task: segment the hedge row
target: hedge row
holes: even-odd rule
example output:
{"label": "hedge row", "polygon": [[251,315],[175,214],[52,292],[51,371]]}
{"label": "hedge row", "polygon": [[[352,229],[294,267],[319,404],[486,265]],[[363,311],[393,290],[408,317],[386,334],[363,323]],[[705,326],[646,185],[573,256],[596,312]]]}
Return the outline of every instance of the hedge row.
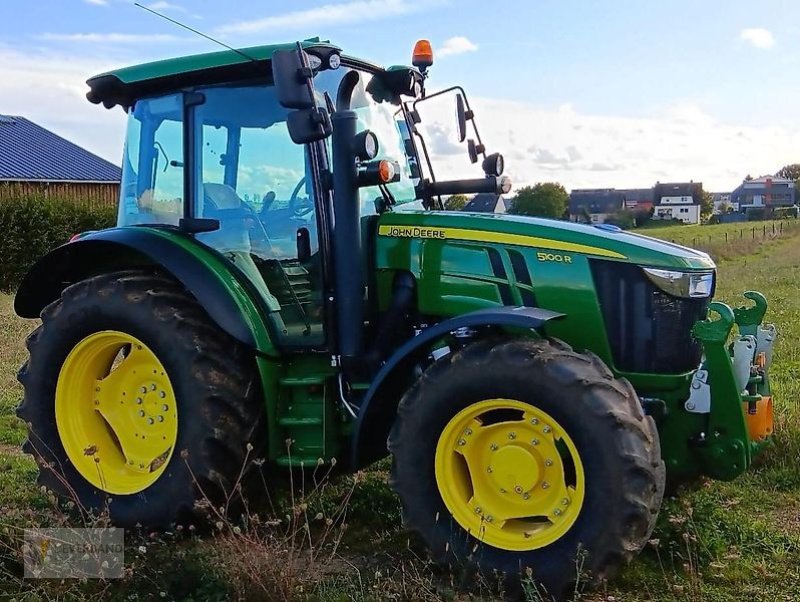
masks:
{"label": "hedge row", "polygon": [[37,259],[53,249],[67,242],[74,234],[91,230],[97,230],[113,226],[116,219],[116,211],[112,208],[86,208],[64,199],[48,199],[33,196],[0,202],[0,227],[2,231],[0,238],[0,289],[8,291],[15,289],[24,275]]}

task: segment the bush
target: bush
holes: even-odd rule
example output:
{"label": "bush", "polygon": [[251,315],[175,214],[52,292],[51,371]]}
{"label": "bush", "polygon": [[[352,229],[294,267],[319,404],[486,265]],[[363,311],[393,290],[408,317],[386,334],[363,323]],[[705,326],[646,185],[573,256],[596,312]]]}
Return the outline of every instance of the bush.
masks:
{"label": "bush", "polygon": [[79,206],[67,200],[57,199],[45,199],[41,197],[27,197],[13,200],[0,201],[0,223],[3,229],[3,234],[0,238],[0,289],[7,291],[12,290],[18,286],[25,274],[35,261],[53,249],[65,243],[75,234],[92,230],[97,230],[114,226],[116,219],[116,211],[112,208],[97,208],[91,209]]}

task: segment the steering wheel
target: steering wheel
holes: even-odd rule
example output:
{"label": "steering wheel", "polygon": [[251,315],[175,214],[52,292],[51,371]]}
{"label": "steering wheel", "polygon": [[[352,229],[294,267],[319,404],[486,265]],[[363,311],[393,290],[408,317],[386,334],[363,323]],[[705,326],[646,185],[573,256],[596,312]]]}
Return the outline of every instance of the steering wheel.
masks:
{"label": "steering wheel", "polygon": [[292,214],[292,217],[298,219],[304,218],[314,211],[315,208],[313,202],[308,198],[301,199],[299,196],[300,191],[302,190],[306,182],[306,177],[303,177],[295,187],[289,201],[288,206]]}

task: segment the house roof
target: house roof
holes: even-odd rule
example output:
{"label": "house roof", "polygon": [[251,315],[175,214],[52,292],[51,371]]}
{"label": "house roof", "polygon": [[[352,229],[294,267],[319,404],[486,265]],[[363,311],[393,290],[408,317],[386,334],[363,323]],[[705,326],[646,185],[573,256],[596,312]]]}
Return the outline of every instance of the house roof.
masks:
{"label": "house roof", "polygon": [[99,182],[119,182],[121,178],[121,168],[99,157],[23,117],[0,115],[0,181]]}
{"label": "house roof", "polygon": [[503,210],[507,207],[502,196],[490,193],[480,193],[476,195],[464,206],[463,211],[474,212],[491,213],[495,212],[499,201],[503,202]]}
{"label": "house roof", "polygon": [[677,196],[684,197],[691,197],[693,205],[699,205],[701,201],[702,183],[688,182],[679,182],[675,183],[658,183],[654,186],[653,195],[656,205],[658,205],[663,197],[673,197]]}
{"label": "house roof", "polygon": [[641,188],[639,189],[619,189],[618,192],[622,193],[626,201],[635,201],[639,203],[653,203],[653,188]]}
{"label": "house roof", "polygon": [[579,215],[584,207],[591,213],[612,213],[622,208],[624,204],[625,197],[622,191],[613,189],[577,189],[570,192],[569,209],[570,213],[574,215]]}

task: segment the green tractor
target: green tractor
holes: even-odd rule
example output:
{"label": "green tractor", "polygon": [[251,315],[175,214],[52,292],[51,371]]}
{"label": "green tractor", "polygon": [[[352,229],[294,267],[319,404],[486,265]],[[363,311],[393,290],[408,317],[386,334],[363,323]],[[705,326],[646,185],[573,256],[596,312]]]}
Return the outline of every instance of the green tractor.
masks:
{"label": "green tractor", "polygon": [[[437,560],[510,576],[530,574],[556,598],[573,586],[580,566],[597,583],[641,550],[654,526],[666,485],[705,476],[727,481],[746,471],[772,432],[772,409],[768,373],[776,330],[762,323],[767,301],[754,291],[741,309],[714,302],[715,264],[702,252],[607,227],[512,216],[443,211],[447,195],[509,191],[500,154],[486,154],[462,88],[425,93],[426,74],[433,60],[429,44],[417,44],[412,67],[382,68],[316,38],[299,43],[221,51],[120,69],[89,79],[89,101],[126,110],[128,122],[117,228],[81,234],[37,262],[16,293],[17,314],[43,321],[28,339],[29,358],[18,375],[25,391],[18,413],[30,429],[25,449],[37,459],[41,485],[108,514],[117,525],[165,526],[190,519],[200,498],[229,496],[245,463],[257,458],[287,470],[330,465],[353,472],[391,454],[393,487],[401,499],[405,524],[420,534]],[[459,137],[484,172],[469,180],[437,180],[421,126],[420,105],[444,93],[454,96]]]}

